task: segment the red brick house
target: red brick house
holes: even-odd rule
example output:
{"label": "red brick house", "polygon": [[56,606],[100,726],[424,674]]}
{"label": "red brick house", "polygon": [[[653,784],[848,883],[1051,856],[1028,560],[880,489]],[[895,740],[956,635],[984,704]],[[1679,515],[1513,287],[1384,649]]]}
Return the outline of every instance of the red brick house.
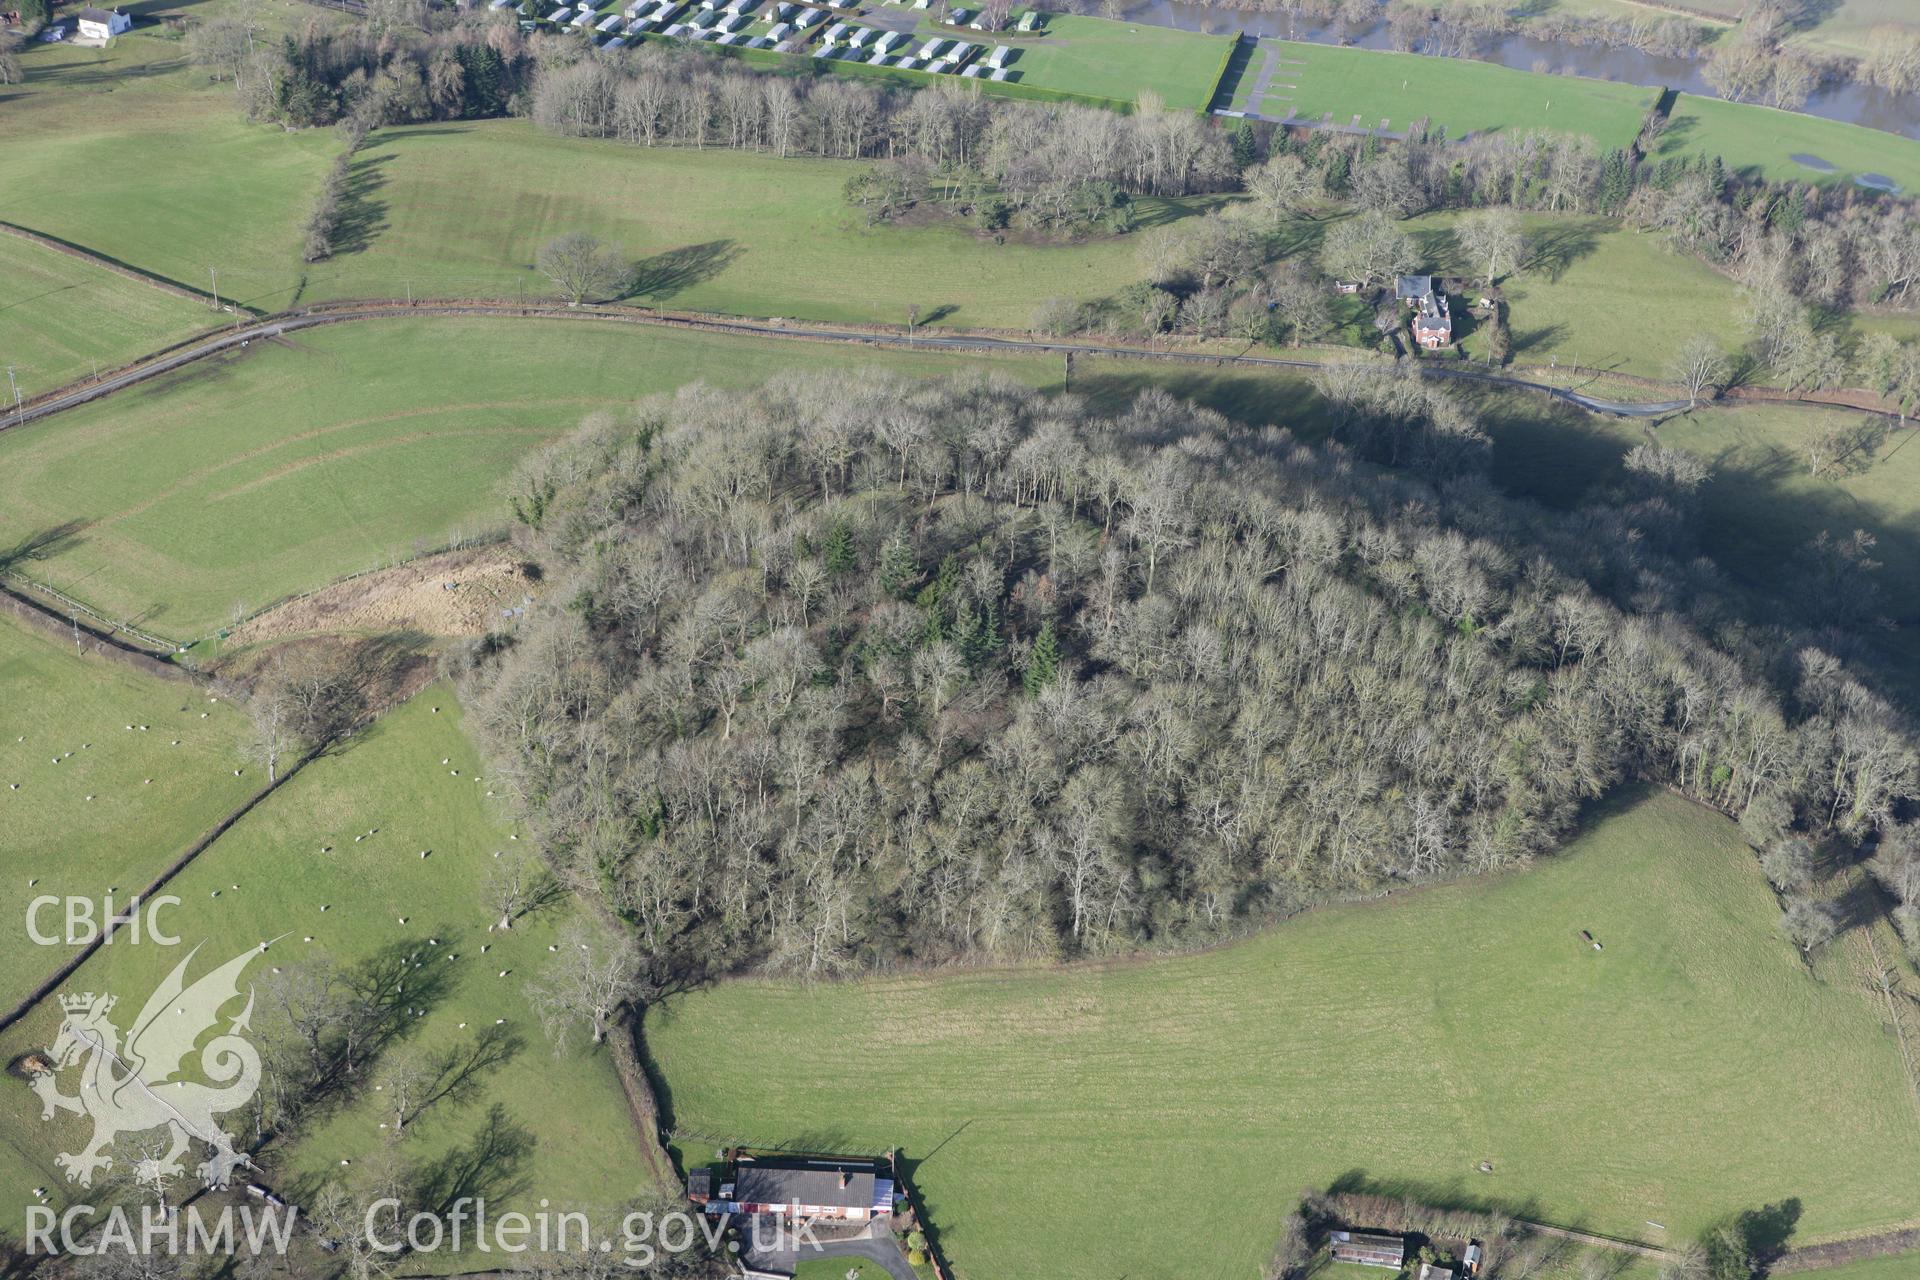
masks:
{"label": "red brick house", "polygon": [[1412,330],[1415,341],[1424,349],[1438,350],[1451,344],[1453,335],[1450,309],[1445,292],[1432,276],[1401,276],[1397,280],[1396,296],[1413,308]]}

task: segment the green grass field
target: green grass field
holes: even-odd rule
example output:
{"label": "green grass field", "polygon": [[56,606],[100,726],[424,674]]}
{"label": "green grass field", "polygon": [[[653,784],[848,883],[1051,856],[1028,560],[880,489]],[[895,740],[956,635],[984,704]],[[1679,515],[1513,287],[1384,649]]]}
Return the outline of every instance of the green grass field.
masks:
{"label": "green grass field", "polygon": [[[11,236],[0,235],[0,364],[15,366],[21,395],[30,396],[90,374],[96,366],[108,368],[178,340],[216,322],[207,307],[123,277],[92,264]],[[0,396],[11,402],[11,393],[0,389]]]}
{"label": "green grass field", "polygon": [[[286,304],[299,280],[300,223],[340,142],[326,129],[294,133],[240,121],[229,84],[214,84],[185,64],[183,41],[150,24],[115,39],[106,50],[31,43],[19,53],[26,83],[0,91],[7,132],[0,142],[0,218],[196,288],[206,288],[217,270],[222,295],[270,310]],[[269,20],[287,20],[296,6],[269,1]]]}
{"label": "green grass field", "polygon": [[[1603,147],[1626,147],[1658,95],[1654,89],[1509,69],[1489,63],[1265,39],[1240,78],[1231,106],[1273,117],[1317,121],[1329,115],[1335,125],[1403,131],[1424,115],[1456,139],[1470,132],[1540,128],[1589,134]],[[1264,93],[1255,93],[1263,77],[1263,58],[1271,60]]]}
{"label": "green grass field", "polygon": [[[1877,173],[1892,178],[1907,195],[1920,190],[1920,141],[1877,130],[1802,114],[1688,94],[1680,97],[1668,127],[1652,154],[1655,159],[1684,154],[1718,155],[1735,171],[1756,171],[1773,181],[1846,182],[1858,174]],[[1834,167],[1830,173],[1793,161],[1796,155],[1815,156]]]}
{"label": "green grass field", "polygon": [[1909,1254],[1870,1259],[1816,1272],[1820,1280],[1909,1280],[1920,1273],[1920,1254]]}
{"label": "green grass field", "polygon": [[[977,43],[1007,43],[1022,50],[1010,65],[1019,73],[1018,83],[1131,105],[1147,92],[1155,93],[1171,108],[1201,110],[1207,106],[1232,38],[1157,26],[1054,12],[1047,18],[1044,36],[969,34],[965,38]],[[953,30],[922,21],[922,34],[953,36]]]}
{"label": "green grass field", "polygon": [[[1508,301],[1515,362],[1526,365],[1574,364],[1664,380],[1674,353],[1692,334],[1705,331],[1730,351],[1743,342],[1734,284],[1700,261],[1668,251],[1657,237],[1632,232],[1605,218],[1563,215],[1523,215],[1531,258],[1521,271],[1501,281]],[[1478,278],[1482,268],[1465,257],[1452,232],[1461,215],[1450,212],[1420,216],[1404,224],[1426,256],[1421,268]],[[1468,334],[1463,346],[1474,358],[1484,356],[1484,332]],[[1615,323],[1611,316],[1632,315],[1633,323]]]}
{"label": "green grass field", "polygon": [[[679,1127],[708,1135],[849,1149],[902,1146],[947,1253],[963,1276],[1252,1275],[1299,1189],[1351,1174],[1416,1194],[1501,1200],[1551,1219],[1639,1237],[1650,1217],[1683,1235],[1724,1214],[1797,1195],[1803,1202],[1802,1239],[1908,1220],[1920,1191],[1920,1172],[1906,1157],[1920,1138],[1920,1119],[1896,1052],[1850,972],[1809,974],[1777,932],[1774,899],[1731,824],[1660,793],[1614,809],[1564,853],[1524,874],[1415,893],[1397,901],[1317,911],[1244,943],[1210,953],[1140,963],[901,976],[820,987],[740,980],[677,1001],[650,1017],[647,1034]],[[744,1070],[755,1046],[777,1046],[778,1068]],[[1170,1187],[1187,1189],[1177,1230],[1162,1212]],[[1585,928],[1606,945],[1596,954],[1578,936]]]}
{"label": "green grass field", "polygon": [[[105,919],[98,903],[111,888],[118,907],[265,779],[243,756],[245,718],[223,702],[211,702],[191,685],[152,678],[100,657],[81,658],[72,647],[9,617],[0,617],[0,822],[4,827],[9,901],[19,905],[0,933],[0,1008],[10,1007],[70,957],[67,947],[37,945],[25,930],[25,903],[39,895],[80,896],[95,901],[95,920]],[[38,921],[42,933],[64,934],[60,908],[47,908]]]}
{"label": "green grass field", "polygon": [[[525,1158],[491,1160],[479,1177],[496,1212],[546,1196],[558,1206],[605,1210],[623,1202],[644,1186],[644,1160],[607,1056],[577,1050],[557,1059],[541,1033],[523,986],[547,960],[568,908],[555,906],[520,921],[510,933],[487,933],[492,916],[481,889],[495,849],[513,850],[502,800],[489,798],[456,704],[446,689],[435,686],[388,715],[338,753],[310,766],[207,851],[175,883],[183,904],[170,917],[183,946],[114,946],[98,952],[68,985],[122,994],[121,1030],[154,985],[198,943],[193,975],[270,939],[279,939],[248,971],[256,987],[271,981],[271,968],[322,957],[345,968],[394,946],[439,966],[446,988],[430,997],[432,971],[422,974],[420,1000],[427,1013],[403,1044],[421,1052],[462,1042],[501,1019],[524,1043],[484,1082],[480,1097],[462,1106],[434,1107],[409,1130],[406,1155],[423,1167],[469,1143],[494,1102],[533,1139]],[[10,1077],[0,1117],[0,1147],[10,1155],[0,1176],[0,1196],[15,1205],[33,1185],[53,1187],[56,1202],[89,1199],[52,1164],[55,1152],[77,1149],[87,1126],[70,1116],[43,1124],[37,1100]],[[343,1160],[367,1156],[381,1143],[379,1094],[366,1086],[289,1150],[274,1153],[266,1177],[301,1200]],[[6,1035],[5,1055],[50,1041],[59,1009],[49,1000]],[[459,1265],[454,1255],[436,1255],[423,1265],[440,1271]],[[351,837],[372,828],[379,833],[361,844]]]}
{"label": "green grass field", "polygon": [[[357,161],[368,201],[381,210],[365,247],[314,267],[308,297],[399,296],[409,280],[416,295],[551,296],[551,285],[532,268],[541,245],[568,231],[594,232],[637,260],[639,301],[731,313],[904,324],[913,305],[928,324],[1027,327],[1040,300],[1052,295],[1089,299],[1107,296],[1138,277],[1137,240],[1126,235],[1063,245],[996,244],[957,224],[870,227],[842,195],[847,179],[866,167],[857,163],[690,150],[635,148],[543,135],[524,123],[503,121],[381,131]],[[1141,201],[1142,221],[1151,225],[1218,201]]]}
{"label": "green grass field", "polygon": [[[1920,24],[1920,12],[1907,0],[1824,0],[1819,4],[1805,7],[1812,19],[1812,24],[1791,37],[1794,43],[1804,44],[1816,51],[1836,52],[1858,56],[1872,49],[1876,30],[1883,27],[1903,27],[1911,29]],[[1713,7],[1726,11],[1733,7],[1733,0],[1708,0]],[[1683,7],[1693,7],[1689,0],[1678,0]]]}

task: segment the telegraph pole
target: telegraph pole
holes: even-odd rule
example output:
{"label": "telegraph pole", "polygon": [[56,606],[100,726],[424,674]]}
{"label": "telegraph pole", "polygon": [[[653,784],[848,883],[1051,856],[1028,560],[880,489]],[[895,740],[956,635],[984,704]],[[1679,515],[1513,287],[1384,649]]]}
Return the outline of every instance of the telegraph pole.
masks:
{"label": "telegraph pole", "polygon": [[209,269],[212,282],[212,308],[217,312],[219,309],[219,302],[217,278],[217,269],[210,266]]}
{"label": "telegraph pole", "polygon": [[15,366],[9,363],[7,370],[10,388],[16,403],[16,418],[20,416],[22,411],[21,406],[22,401],[15,376]]}

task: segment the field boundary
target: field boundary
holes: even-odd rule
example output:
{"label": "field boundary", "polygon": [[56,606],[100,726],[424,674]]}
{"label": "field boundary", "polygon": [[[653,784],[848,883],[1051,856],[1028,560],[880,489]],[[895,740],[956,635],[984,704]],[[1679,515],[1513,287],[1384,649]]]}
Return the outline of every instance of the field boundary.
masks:
{"label": "field boundary", "polygon": [[150,652],[125,643],[91,625],[81,625],[76,616],[64,620],[40,602],[0,582],[0,602],[18,621],[48,633],[48,638],[64,643],[71,639],[75,630],[91,644],[82,646],[110,660],[121,662],[148,675],[175,680],[192,680],[191,672]]}
{"label": "field boundary", "polygon": [[[258,789],[196,839],[138,893],[136,900],[149,898],[163,888],[244,817],[325,751],[324,745],[304,754],[279,773],[276,779]],[[0,1032],[4,1032],[26,1015],[64,982],[100,949],[108,943],[125,918],[109,918],[93,940],[74,953],[7,1013],[0,1015]]]}
{"label": "field boundary", "polygon": [[[215,302],[211,294],[119,261],[82,246],[5,221],[0,221],[0,232],[74,259],[85,262],[132,281],[143,284],[184,299],[210,306]],[[233,304],[253,314],[260,314],[241,304]]]}
{"label": "field boundary", "polygon": [[[16,598],[56,620],[60,621],[60,612],[54,605],[64,606],[68,613],[67,622],[117,647],[164,661],[179,648],[173,642],[143,631],[123,621],[109,617],[83,602],[53,587],[13,570],[0,570],[0,591]],[[116,638],[116,634],[123,634],[139,642],[136,646]],[[92,621],[84,626],[78,622],[82,614]],[[16,585],[9,587],[3,582],[10,577]]]}

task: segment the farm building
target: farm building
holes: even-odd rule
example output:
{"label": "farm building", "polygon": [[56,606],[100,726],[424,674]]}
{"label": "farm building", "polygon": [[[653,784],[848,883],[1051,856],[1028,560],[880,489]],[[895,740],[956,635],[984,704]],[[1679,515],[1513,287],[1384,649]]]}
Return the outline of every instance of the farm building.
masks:
{"label": "farm building", "polygon": [[[708,1214],[764,1214],[784,1217],[866,1221],[891,1214],[895,1187],[874,1162],[825,1159],[757,1159],[742,1156],[734,1166],[732,1182],[722,1184],[717,1194],[700,1201]],[[689,1197],[696,1191],[690,1180]]]}
{"label": "farm building", "polygon": [[78,35],[87,38],[105,39],[131,29],[131,19],[117,9],[109,11],[94,7],[86,7],[79,13],[77,27]]}
{"label": "farm building", "polygon": [[1404,1266],[1406,1246],[1404,1236],[1390,1234],[1337,1230],[1330,1233],[1330,1255],[1334,1261],[1381,1267],[1396,1270]]}
{"label": "farm building", "polygon": [[1443,348],[1452,342],[1452,323],[1446,295],[1431,276],[1402,276],[1397,279],[1396,297],[1413,308],[1413,332],[1416,342],[1422,347],[1429,350]]}

